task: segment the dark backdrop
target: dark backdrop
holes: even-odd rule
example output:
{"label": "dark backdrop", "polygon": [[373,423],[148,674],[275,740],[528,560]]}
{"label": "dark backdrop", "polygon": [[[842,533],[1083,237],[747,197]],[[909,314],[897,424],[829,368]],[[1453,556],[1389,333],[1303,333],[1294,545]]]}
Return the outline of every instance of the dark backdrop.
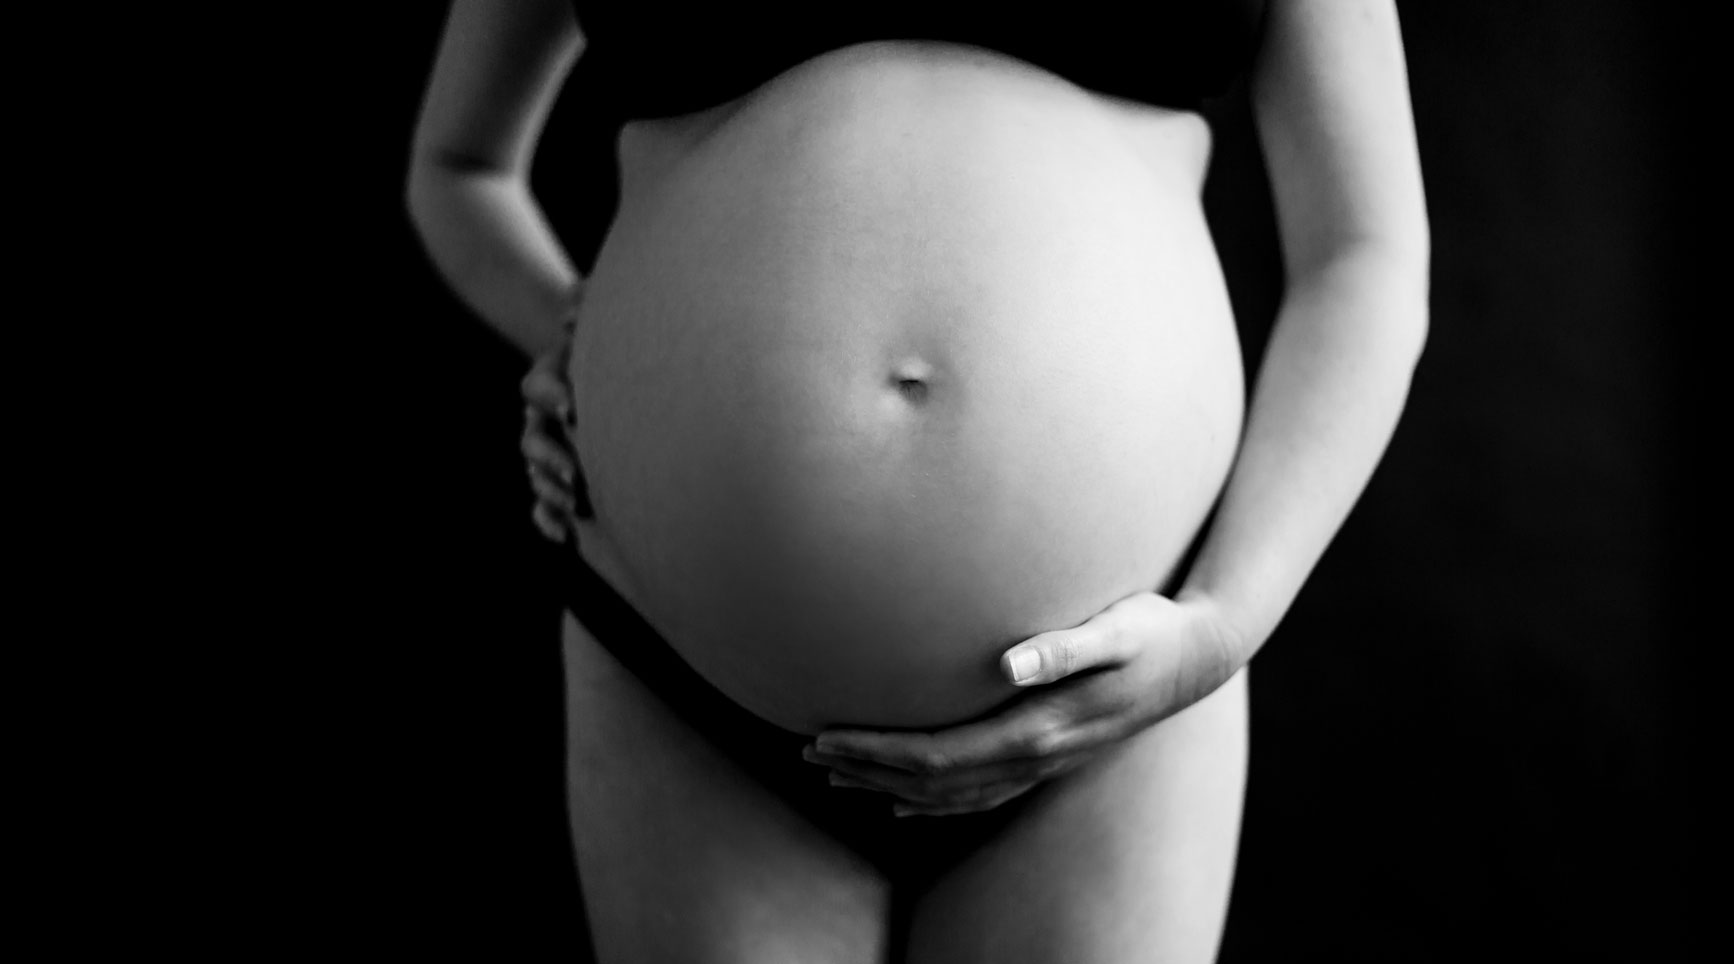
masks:
{"label": "dark backdrop", "polygon": [[[1689,828],[1689,609],[1707,584],[1682,555],[1700,528],[1686,427],[1702,395],[1694,346],[1703,314],[1687,301],[1689,208],[1700,196],[1679,165],[1688,122],[1677,33],[1641,3],[1465,1],[1401,4],[1434,236],[1432,335],[1405,418],[1384,465],[1285,624],[1255,661],[1250,796],[1224,961],[1521,959],[1527,956],[1668,959],[1687,921],[1684,870],[1696,841]],[[306,415],[301,499],[325,522],[313,598],[332,601],[308,667],[328,685],[332,741],[317,752],[306,804],[324,820],[322,888],[311,892],[304,923],[344,920],[363,941],[407,949],[578,952],[583,929],[564,816],[557,602],[516,452],[522,361],[449,298],[420,252],[401,203],[408,139],[443,17],[433,3],[393,20],[325,24],[347,54],[304,68],[337,73],[331,100],[290,119],[290,136],[340,144],[339,192],[298,282],[329,295],[296,328],[322,367],[287,387]],[[1280,282],[1266,190],[1243,95],[1210,106],[1219,141],[1207,196],[1251,360],[1270,325]],[[613,199],[608,137],[587,120],[583,89],[570,88],[555,111],[536,168],[536,188],[579,260],[590,258]]]}

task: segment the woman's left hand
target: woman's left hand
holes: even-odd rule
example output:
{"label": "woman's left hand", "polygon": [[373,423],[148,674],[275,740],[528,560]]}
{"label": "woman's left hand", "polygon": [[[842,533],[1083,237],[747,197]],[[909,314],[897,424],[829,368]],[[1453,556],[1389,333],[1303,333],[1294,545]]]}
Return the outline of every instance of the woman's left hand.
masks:
{"label": "woman's left hand", "polygon": [[992,717],[931,733],[839,729],[822,732],[804,754],[807,761],[832,767],[832,784],[882,791],[898,798],[897,814],[944,815],[989,810],[1026,792],[1043,781],[1079,767],[1115,745],[1209,694],[1242,667],[1246,652],[1214,602],[1204,597],[1172,599],[1147,591],[1124,598],[1077,627],[1039,634],[1014,646],[1001,657],[1000,668],[1011,682],[1033,689]]}

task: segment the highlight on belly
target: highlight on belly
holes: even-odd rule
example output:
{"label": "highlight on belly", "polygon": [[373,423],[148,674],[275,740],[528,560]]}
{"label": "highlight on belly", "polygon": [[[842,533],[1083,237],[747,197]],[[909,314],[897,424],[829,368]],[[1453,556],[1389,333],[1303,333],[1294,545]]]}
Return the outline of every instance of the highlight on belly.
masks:
{"label": "highlight on belly", "polygon": [[623,159],[660,173],[632,180],[589,282],[571,368],[578,410],[577,443],[598,520],[590,551],[611,559],[629,600],[703,676],[750,710],[785,728],[812,733],[829,724],[935,727],[977,715],[1016,694],[997,672],[998,654],[1024,637],[1079,623],[1121,597],[1163,584],[1200,526],[1222,485],[1237,442],[1243,401],[1238,343],[1196,189],[1176,173],[1197,149],[1178,118],[1173,149],[1080,90],[1019,65],[973,54],[957,62],[876,45],[873,51],[819,59],[770,85],[701,137]]}

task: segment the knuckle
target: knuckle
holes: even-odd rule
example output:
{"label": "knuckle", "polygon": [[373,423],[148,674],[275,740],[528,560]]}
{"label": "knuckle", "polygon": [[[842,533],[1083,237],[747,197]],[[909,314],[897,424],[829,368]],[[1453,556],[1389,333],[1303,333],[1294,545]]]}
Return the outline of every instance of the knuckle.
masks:
{"label": "knuckle", "polygon": [[1021,739],[1021,749],[1030,756],[1045,757],[1057,752],[1064,743],[1064,731],[1060,722],[1050,717],[1041,717]]}
{"label": "knuckle", "polygon": [[1104,648],[1107,653],[1123,658],[1131,647],[1123,623],[1116,621],[1103,621],[1101,628]]}
{"label": "knuckle", "polygon": [[1042,781],[1060,775],[1068,769],[1066,761],[1059,759],[1050,759],[1042,762],[1033,768],[1028,777],[1033,781]]}
{"label": "knuckle", "polygon": [[1082,657],[1082,648],[1076,635],[1068,633],[1059,637],[1053,647],[1053,651],[1058,669],[1061,674],[1069,674],[1077,667]]}
{"label": "knuckle", "polygon": [[1005,789],[1005,783],[994,783],[976,787],[970,795],[968,802],[975,807],[989,808],[997,804]]}
{"label": "knuckle", "polygon": [[565,510],[571,508],[572,502],[571,495],[543,479],[538,479],[534,485],[534,489],[542,504],[548,506],[550,510]]}
{"label": "knuckle", "polygon": [[974,787],[967,802],[978,807],[986,806],[991,807],[997,802],[999,795],[1003,792],[1004,784],[1000,783],[993,783]]}
{"label": "knuckle", "polygon": [[941,774],[950,769],[952,765],[951,757],[943,749],[931,747],[917,752],[913,757],[914,769],[918,773],[930,776]]}

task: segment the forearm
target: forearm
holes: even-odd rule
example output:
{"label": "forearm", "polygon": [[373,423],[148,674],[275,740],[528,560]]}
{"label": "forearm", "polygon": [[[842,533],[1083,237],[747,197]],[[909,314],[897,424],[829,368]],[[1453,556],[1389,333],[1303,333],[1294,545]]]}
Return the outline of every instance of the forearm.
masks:
{"label": "forearm", "polygon": [[1219,609],[1244,659],[1249,657],[1276,627],[1372,475],[1400,416],[1427,328],[1427,259],[1368,246],[1342,254],[1291,281],[1253,394],[1240,451],[1211,528],[1178,598],[1206,598]]}
{"label": "forearm", "polygon": [[408,202],[412,220],[435,266],[461,299],[487,323],[531,357],[558,346],[562,320],[574,298],[579,278],[520,174],[487,170],[470,171],[431,159],[417,159],[409,179]]}

